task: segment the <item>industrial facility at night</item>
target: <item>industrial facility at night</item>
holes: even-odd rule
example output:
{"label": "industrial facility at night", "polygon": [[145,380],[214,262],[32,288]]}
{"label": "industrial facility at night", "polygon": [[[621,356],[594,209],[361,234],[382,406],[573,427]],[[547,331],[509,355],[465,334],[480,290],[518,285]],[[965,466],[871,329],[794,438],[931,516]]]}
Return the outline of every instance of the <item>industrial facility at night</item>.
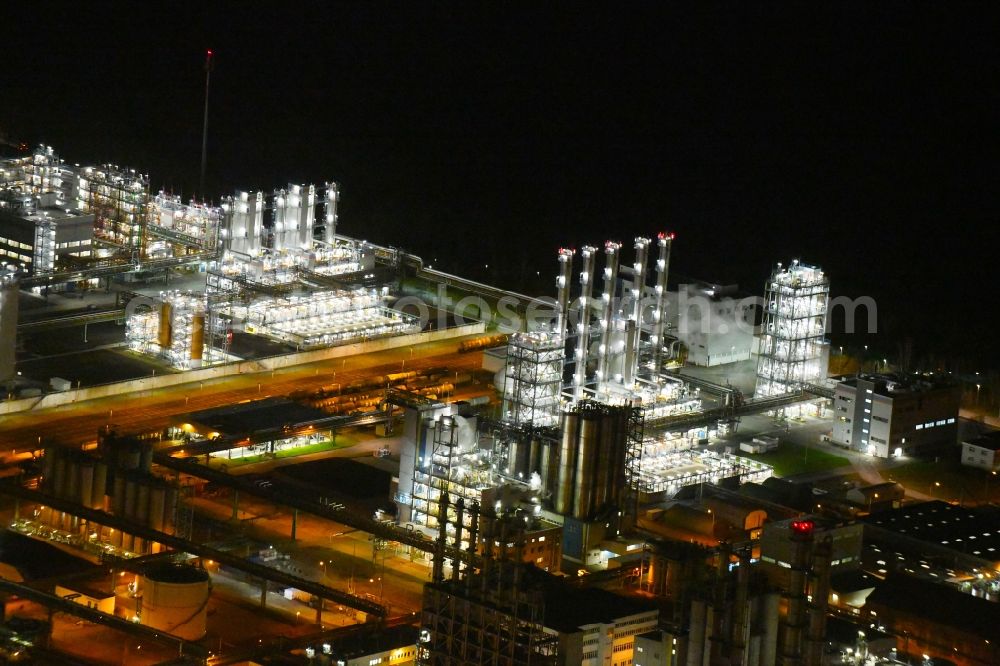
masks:
{"label": "industrial facility at night", "polygon": [[[161,12],[97,10],[67,36],[62,9],[40,26],[10,22],[10,95],[0,116],[0,412],[0,662],[35,664],[415,666],[987,666],[1000,663],[1000,460],[1000,383],[974,338],[938,295],[990,284],[972,255],[953,258],[971,207],[948,202],[931,177],[900,195],[894,174],[937,168],[941,151],[905,152],[929,129],[908,124],[896,108],[923,108],[914,95],[894,95],[890,113],[865,106],[894,68],[849,50],[826,33],[806,39],[811,60],[775,46],[800,29],[788,20],[736,20],[713,42],[669,32],[696,20],[641,20],[625,11],[533,21],[514,8],[375,8],[366,4]],[[929,234],[884,221],[947,205],[954,229]],[[849,24],[875,43],[913,30],[896,17],[883,36],[863,33],[872,16]],[[110,40],[107,24],[127,19],[130,30]],[[974,201],[972,174],[955,190]]]}

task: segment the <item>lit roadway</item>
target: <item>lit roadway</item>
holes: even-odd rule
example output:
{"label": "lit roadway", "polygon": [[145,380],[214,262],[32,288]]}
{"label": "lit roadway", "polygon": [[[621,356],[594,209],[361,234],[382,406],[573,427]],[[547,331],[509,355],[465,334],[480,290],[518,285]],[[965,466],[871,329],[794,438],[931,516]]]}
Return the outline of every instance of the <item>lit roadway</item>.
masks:
{"label": "lit roadway", "polygon": [[482,352],[457,353],[460,338],[310,363],[279,370],[231,376],[212,380],[150,390],[129,396],[112,396],[44,410],[17,413],[0,417],[0,451],[33,447],[50,442],[68,445],[78,445],[94,441],[100,427],[114,423],[122,433],[160,430],[169,426],[173,417],[190,412],[273,396],[283,396],[295,391],[310,390],[330,385],[343,384],[377,375],[404,370],[423,370],[443,366],[455,371],[471,371],[481,368]]}

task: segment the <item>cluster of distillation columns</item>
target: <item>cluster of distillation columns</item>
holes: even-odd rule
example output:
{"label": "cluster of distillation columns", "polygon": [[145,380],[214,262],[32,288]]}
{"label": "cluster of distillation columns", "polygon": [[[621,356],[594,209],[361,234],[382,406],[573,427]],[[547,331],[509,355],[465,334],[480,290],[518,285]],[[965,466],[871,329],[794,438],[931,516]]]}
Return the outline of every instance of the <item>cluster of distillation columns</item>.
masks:
{"label": "cluster of distillation columns", "polygon": [[[615,302],[621,257],[621,244],[608,240],[604,246],[605,261],[598,323],[600,332],[592,334],[590,323],[591,311],[596,308],[593,295],[597,249],[586,245],[581,250],[582,269],[579,275],[580,294],[576,302],[579,319],[576,330],[577,338],[574,352],[573,395],[575,400],[583,399],[587,378],[587,365],[592,337],[598,335],[598,352],[596,356],[596,379],[599,384],[617,382],[631,387],[638,373],[640,345],[647,304],[645,294],[651,240],[639,236],[634,242],[634,259],[629,302],[622,308]],[[653,349],[654,367],[658,369],[662,361],[662,351],[666,328],[665,310],[672,234],[659,234],[657,239],[658,257],[656,264],[657,281],[654,294],[649,341]],[[559,254],[559,272],[557,276],[557,318],[554,332],[565,340],[569,330],[570,279],[574,250],[560,249]],[[620,367],[616,359],[622,357]]]}

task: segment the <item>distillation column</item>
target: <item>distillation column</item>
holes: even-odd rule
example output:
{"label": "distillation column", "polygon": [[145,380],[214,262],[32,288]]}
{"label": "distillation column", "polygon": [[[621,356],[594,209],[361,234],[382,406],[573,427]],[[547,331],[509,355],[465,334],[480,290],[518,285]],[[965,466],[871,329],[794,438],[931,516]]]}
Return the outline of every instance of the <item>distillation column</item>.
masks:
{"label": "distillation column", "polygon": [[325,185],[326,196],[324,205],[325,223],[323,238],[324,242],[331,245],[335,243],[337,215],[336,209],[339,198],[339,192],[337,183],[328,181]]}
{"label": "distillation column", "polygon": [[614,298],[618,276],[620,244],[612,241],[606,241],[605,247],[604,290],[602,296],[601,341],[599,348],[597,378],[600,383],[607,383],[610,375],[610,367],[611,346],[615,309]]}
{"label": "distillation column", "polygon": [[580,250],[583,264],[580,276],[581,293],[579,301],[579,312],[577,348],[575,354],[574,397],[577,401],[583,398],[583,391],[586,381],[586,368],[589,351],[589,311],[593,288],[596,248],[589,246],[585,246]]}
{"label": "distillation column", "polygon": [[633,266],[634,277],[631,292],[633,310],[631,319],[633,323],[627,330],[627,337],[622,371],[624,384],[629,387],[633,385],[638,369],[638,353],[642,323],[643,307],[643,294],[644,290],[648,255],[649,239],[640,237],[635,239],[635,262]]}
{"label": "distillation column", "polygon": [[666,323],[666,314],[665,310],[671,247],[674,234],[660,233],[658,237],[659,255],[656,265],[657,275],[657,283],[655,289],[655,308],[653,312],[653,334],[651,338],[654,351],[654,375],[658,375],[661,370],[664,339]]}
{"label": "distillation column", "polygon": [[557,310],[556,333],[560,340],[565,340],[566,336],[568,317],[568,309],[570,286],[570,277],[574,252],[570,249],[560,249],[558,254],[559,272],[556,283],[557,289]]}

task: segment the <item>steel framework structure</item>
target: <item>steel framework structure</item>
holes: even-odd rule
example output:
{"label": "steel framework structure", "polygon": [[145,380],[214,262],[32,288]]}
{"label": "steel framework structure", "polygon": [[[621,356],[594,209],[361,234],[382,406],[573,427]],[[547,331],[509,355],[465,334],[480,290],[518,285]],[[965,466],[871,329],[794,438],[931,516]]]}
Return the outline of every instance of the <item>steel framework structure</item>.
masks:
{"label": "steel framework structure", "polygon": [[766,286],[762,347],[758,362],[756,396],[765,397],[791,393],[823,377],[825,369],[820,366],[823,352],[829,289],[829,281],[821,269],[796,262],[787,268],[777,265]]}

